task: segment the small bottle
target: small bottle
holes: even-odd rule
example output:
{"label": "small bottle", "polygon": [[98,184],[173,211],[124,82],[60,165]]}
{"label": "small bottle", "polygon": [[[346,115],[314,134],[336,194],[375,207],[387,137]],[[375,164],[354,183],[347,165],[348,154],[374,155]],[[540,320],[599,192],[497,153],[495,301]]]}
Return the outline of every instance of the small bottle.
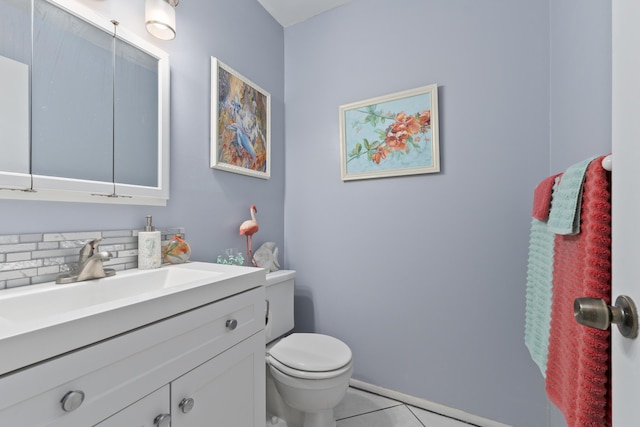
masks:
{"label": "small bottle", "polygon": [[148,269],[159,268],[161,265],[161,231],[155,231],[152,222],[152,216],[148,215],[146,218],[147,223],[144,230],[138,233],[138,269]]}

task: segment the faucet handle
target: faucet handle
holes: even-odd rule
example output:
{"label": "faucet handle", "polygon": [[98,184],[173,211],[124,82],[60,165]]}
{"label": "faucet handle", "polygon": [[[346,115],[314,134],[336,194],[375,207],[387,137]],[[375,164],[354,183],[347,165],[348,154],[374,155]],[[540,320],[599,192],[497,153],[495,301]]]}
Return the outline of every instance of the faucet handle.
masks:
{"label": "faucet handle", "polygon": [[99,244],[104,238],[97,238],[88,242],[81,248],[80,253],[80,262],[86,261],[89,257],[93,256],[97,249]]}

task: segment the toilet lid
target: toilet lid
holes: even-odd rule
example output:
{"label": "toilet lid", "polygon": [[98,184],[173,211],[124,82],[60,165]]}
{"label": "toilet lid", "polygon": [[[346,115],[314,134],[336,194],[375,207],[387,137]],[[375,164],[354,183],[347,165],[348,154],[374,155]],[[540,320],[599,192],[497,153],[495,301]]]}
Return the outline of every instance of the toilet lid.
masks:
{"label": "toilet lid", "polygon": [[297,370],[311,372],[323,372],[336,370],[348,364],[352,358],[352,353],[349,347],[341,341],[333,337],[320,334],[295,333],[286,337],[281,340],[269,350],[270,356],[283,364]]}

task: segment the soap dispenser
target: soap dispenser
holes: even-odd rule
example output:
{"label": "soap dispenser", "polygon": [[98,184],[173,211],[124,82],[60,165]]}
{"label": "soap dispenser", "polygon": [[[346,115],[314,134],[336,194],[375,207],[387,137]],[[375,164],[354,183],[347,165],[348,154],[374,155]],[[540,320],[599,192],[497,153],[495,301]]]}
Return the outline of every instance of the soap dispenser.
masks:
{"label": "soap dispenser", "polygon": [[140,231],[138,234],[138,269],[148,269],[159,268],[161,265],[161,232],[154,230],[152,223],[152,216],[148,215],[146,218],[146,225],[144,231]]}

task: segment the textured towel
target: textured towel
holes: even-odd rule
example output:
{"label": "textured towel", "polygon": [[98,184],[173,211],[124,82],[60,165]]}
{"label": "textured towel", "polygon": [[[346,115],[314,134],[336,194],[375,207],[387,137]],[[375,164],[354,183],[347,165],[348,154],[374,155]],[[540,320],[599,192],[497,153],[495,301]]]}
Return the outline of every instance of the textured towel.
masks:
{"label": "textured towel", "polygon": [[555,193],[553,202],[548,220],[549,229],[557,234],[568,235],[574,235],[579,233],[580,229],[580,218],[581,200],[584,177],[587,168],[594,158],[591,158],[576,164],[568,168],[563,174],[558,189]]}
{"label": "textured towel", "polygon": [[533,207],[532,212],[532,217],[541,221],[547,221],[550,211],[552,190],[557,178],[563,174],[557,174],[546,178],[537,185],[534,191]]}
{"label": "textured towel", "polygon": [[[533,360],[538,366],[544,378],[546,374],[552,299],[552,281],[555,234],[549,230],[546,222],[540,221],[534,217],[531,224],[527,273],[525,328],[525,343]],[[559,179],[559,174],[544,180],[541,184],[546,183],[551,178],[551,182],[556,184],[552,187],[556,190]],[[539,185],[534,193],[534,198],[540,198]],[[543,197],[551,199],[551,195]],[[545,189],[543,194],[547,194]]]}
{"label": "textured towel", "polygon": [[588,166],[584,183],[580,218],[581,222],[581,233],[575,236],[559,235],[555,238],[551,324],[546,379],[546,391],[551,401],[561,410],[569,427],[596,427],[611,426],[610,397],[610,381],[609,332],[581,326],[575,321],[573,310],[573,299],[580,297],[601,298],[610,304],[611,284],[611,214],[609,178],[599,161],[594,161]]}

